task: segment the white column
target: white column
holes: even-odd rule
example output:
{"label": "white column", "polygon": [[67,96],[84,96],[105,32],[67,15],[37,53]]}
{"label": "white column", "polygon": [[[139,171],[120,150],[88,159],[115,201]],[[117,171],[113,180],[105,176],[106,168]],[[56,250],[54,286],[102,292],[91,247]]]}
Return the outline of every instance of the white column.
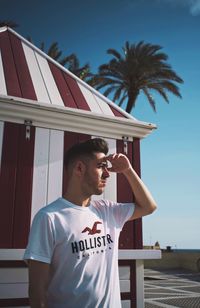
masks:
{"label": "white column", "polygon": [[136,294],[137,308],[144,308],[144,261],[142,260],[136,260]]}

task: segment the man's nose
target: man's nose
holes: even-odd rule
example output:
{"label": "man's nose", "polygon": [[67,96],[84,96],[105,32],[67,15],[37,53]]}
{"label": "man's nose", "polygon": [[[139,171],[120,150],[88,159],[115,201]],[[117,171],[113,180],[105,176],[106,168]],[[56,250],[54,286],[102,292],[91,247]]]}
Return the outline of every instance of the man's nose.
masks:
{"label": "man's nose", "polygon": [[103,174],[101,175],[105,178],[107,178],[111,175],[110,174],[106,166],[103,170]]}

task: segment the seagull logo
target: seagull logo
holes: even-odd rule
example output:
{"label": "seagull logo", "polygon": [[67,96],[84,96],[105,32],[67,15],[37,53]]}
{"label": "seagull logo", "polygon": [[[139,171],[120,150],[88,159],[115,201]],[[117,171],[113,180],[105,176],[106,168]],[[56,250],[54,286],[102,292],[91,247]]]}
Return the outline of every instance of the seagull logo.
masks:
{"label": "seagull logo", "polygon": [[102,222],[96,221],[93,225],[92,229],[88,227],[87,227],[81,232],[83,233],[88,232],[88,235],[93,235],[99,233],[101,233],[101,230],[98,230],[97,227],[98,224],[102,224]]}

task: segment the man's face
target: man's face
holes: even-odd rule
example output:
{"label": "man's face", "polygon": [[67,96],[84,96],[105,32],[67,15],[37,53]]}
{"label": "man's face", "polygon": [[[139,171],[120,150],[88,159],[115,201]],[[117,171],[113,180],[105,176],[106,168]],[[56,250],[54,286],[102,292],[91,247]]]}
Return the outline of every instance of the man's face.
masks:
{"label": "man's face", "polygon": [[92,195],[98,195],[102,194],[104,190],[106,185],[106,181],[109,176],[109,173],[107,169],[107,162],[105,158],[105,154],[103,153],[94,153],[94,159],[90,160],[86,165],[86,169],[83,180],[83,189],[85,193],[91,196]]}

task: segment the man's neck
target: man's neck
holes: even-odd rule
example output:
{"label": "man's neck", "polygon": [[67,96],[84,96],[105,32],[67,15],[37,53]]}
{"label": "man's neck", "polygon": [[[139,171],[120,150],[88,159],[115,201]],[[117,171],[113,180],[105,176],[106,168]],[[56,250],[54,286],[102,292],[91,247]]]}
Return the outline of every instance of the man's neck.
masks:
{"label": "man's neck", "polygon": [[68,192],[67,191],[64,195],[64,198],[70,202],[76,205],[84,207],[88,207],[90,204],[91,198],[89,197],[85,197],[72,194],[71,194]]}

